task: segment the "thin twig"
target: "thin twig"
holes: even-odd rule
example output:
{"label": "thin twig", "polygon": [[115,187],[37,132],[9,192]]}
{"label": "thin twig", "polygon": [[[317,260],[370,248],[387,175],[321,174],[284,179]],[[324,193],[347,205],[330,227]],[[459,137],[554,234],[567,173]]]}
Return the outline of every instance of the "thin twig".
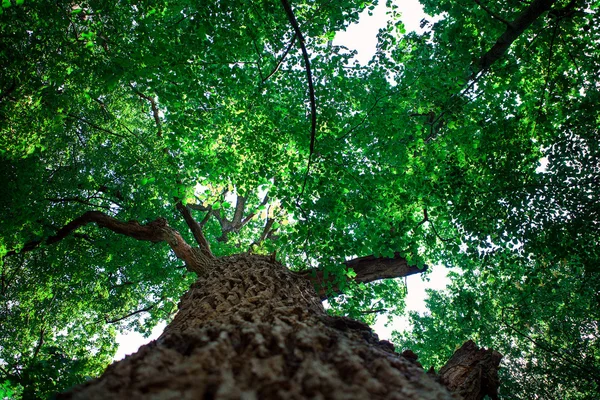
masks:
{"label": "thin twig", "polygon": [[[53,203],[70,202],[75,202],[86,205],[103,208],[109,210],[110,210],[110,206],[101,205],[95,204],[90,202],[89,199],[82,199],[75,197],[68,197],[64,198],[46,198],[44,199]],[[103,199],[102,197],[93,196],[89,198],[96,198]]]}
{"label": "thin twig", "polygon": [[73,114],[70,113],[66,116],[76,120],[77,120],[86,124],[97,130],[107,133],[111,135],[119,137],[123,139],[127,139],[124,135],[118,134],[93,123],[83,118],[81,118]]}
{"label": "thin twig", "polygon": [[494,12],[488,7],[483,4],[478,0],[474,0],[476,4],[477,4],[487,13],[493,18],[496,19],[504,24],[509,27],[513,27],[511,23]]}
{"label": "thin twig", "polygon": [[287,48],[283,54],[280,58],[276,66],[275,67],[268,76],[261,80],[263,84],[275,74],[280,68],[283,63],[284,60],[291,49],[295,43],[296,37],[297,39],[297,34],[294,34]]}
{"label": "thin twig", "polygon": [[136,94],[141,98],[146,100],[150,103],[153,114],[154,119],[157,127],[157,133],[158,137],[162,137],[162,125],[160,119],[159,111],[155,100],[151,97],[147,96],[142,93],[134,86],[130,82],[130,85],[129,85]]}
{"label": "thin twig", "polygon": [[[511,324],[507,323],[504,318],[504,307],[502,310],[501,322],[508,328],[512,330],[522,337],[526,339],[532,343],[537,347],[564,361],[569,364],[575,366],[586,374],[589,374],[589,366],[582,365],[572,359],[573,357],[568,358],[553,350],[549,347],[535,339],[517,329]],[[591,372],[597,373],[595,370]]]}
{"label": "thin twig", "polygon": [[111,320],[107,318],[105,318],[106,323],[111,324],[121,321],[137,314],[144,312],[148,312],[152,310],[158,303],[156,303],[148,307],[141,309],[135,311],[122,317]]}

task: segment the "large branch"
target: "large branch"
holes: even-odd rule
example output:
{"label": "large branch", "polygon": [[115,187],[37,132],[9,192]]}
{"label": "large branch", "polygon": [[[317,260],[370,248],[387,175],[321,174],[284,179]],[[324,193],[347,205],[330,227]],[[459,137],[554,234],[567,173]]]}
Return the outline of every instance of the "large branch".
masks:
{"label": "large branch", "polygon": [[202,228],[198,222],[194,219],[189,210],[187,206],[183,205],[180,200],[176,205],[177,208],[182,214],[195,239],[201,250],[209,256],[213,255],[212,254],[209,243],[202,232]]}
{"label": "large branch", "polygon": [[[403,277],[424,272],[427,268],[427,266],[421,269],[413,265],[408,265],[408,261],[397,253],[393,258],[385,257],[376,257],[372,255],[358,258],[347,261],[345,265],[349,268],[353,269],[356,274],[353,280],[359,283],[367,283],[383,279]],[[321,299],[326,299],[332,292],[328,293],[328,286],[334,283],[335,277],[329,275],[327,279],[324,278],[324,271],[318,270],[308,270],[301,273],[304,277],[312,282],[316,289]],[[340,289],[334,284],[331,290],[335,294],[339,293]]]}
{"label": "large branch", "polygon": [[221,228],[221,236],[216,240],[222,242],[227,242],[228,238],[227,234],[233,230],[233,226],[231,222],[225,217],[221,215],[220,209],[212,209],[212,204],[207,207],[201,204],[188,204],[186,207],[190,209],[206,212],[207,213],[202,221],[198,225],[201,229],[206,223],[210,217],[210,216],[214,216],[218,222]]}
{"label": "large branch", "polygon": [[41,245],[51,245],[56,243],[63,239],[77,229],[91,223],[95,223],[100,227],[108,229],[116,233],[131,237],[137,240],[154,242],[152,243],[164,242],[168,243],[178,258],[185,262],[188,269],[193,272],[200,273],[205,270],[206,254],[200,254],[185,241],[179,232],[169,226],[164,218],[159,218],[145,225],[141,225],[136,221],[122,222],[108,215],[98,211],[89,211],[78,217],[73,220],[64,226],[54,235],[49,237],[44,240],[37,240],[29,242],[19,252],[15,251],[8,252],[6,256],[31,251]]}
{"label": "large branch", "polygon": [[244,213],[246,201],[246,197],[238,195],[237,196],[236,201],[236,205],[234,215],[232,222],[232,225],[236,226],[240,226],[242,222],[242,220]]}
{"label": "large branch", "polygon": [[517,38],[536,20],[545,12],[550,10],[552,6],[558,0],[534,0],[527,8],[517,16],[515,20],[507,24],[506,30],[498,39],[491,49],[486,52],[479,61],[479,71],[484,71],[490,68],[490,66],[504,55],[508,49]]}

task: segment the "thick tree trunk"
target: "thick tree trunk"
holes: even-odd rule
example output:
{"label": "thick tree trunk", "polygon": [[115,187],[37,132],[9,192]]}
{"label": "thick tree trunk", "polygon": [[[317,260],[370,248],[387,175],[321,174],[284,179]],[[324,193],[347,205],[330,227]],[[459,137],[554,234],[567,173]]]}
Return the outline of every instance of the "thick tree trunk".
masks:
{"label": "thick tree trunk", "polygon": [[412,361],[395,353],[391,344],[378,339],[367,325],[345,318],[328,317],[310,281],[290,271],[277,262],[263,256],[237,255],[214,260],[207,270],[181,299],[178,313],[159,339],[143,347],[135,354],[110,366],[102,376],[58,397],[72,399],[133,399],[137,398],[184,399],[216,398],[221,399],[301,399],[310,398],[335,399],[451,399],[450,393]]}

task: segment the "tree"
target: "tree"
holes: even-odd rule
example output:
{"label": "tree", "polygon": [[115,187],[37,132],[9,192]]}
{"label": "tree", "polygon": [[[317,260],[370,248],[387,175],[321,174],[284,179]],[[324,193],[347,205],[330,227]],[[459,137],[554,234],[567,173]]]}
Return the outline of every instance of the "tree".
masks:
{"label": "tree", "polygon": [[[106,373],[113,377],[214,351],[224,369],[204,374],[204,393],[235,393],[256,380],[266,395],[331,392],[333,377],[345,375],[365,384],[346,382],[339,395],[369,390],[384,397],[403,379],[382,377],[399,369],[421,374],[401,357],[388,366],[387,351],[361,323],[325,315],[317,299],[327,297],[335,313],[371,322],[381,308],[401,314],[404,288],[397,280],[378,281],[422,271],[425,263],[462,264],[464,276],[487,267],[497,283],[528,259],[523,275],[529,293],[549,277],[543,267],[564,261],[564,277],[588,283],[591,295],[596,300],[597,189],[597,50],[598,27],[595,5],[584,1],[551,1],[457,4],[448,1],[424,2],[427,12],[444,15],[425,35],[405,34],[392,5],[389,26],[380,32],[378,53],[366,67],[352,63],[352,53],[329,42],[336,32],[355,20],[369,2],[193,2],[183,1],[136,4],[99,2],[3,3],[0,27],[3,40],[0,103],[2,165],[1,239],[3,304],[0,353],[2,380],[25,388],[24,397],[43,396],[98,374],[111,359],[116,331],[132,327],[146,333],[158,322],[180,310],[159,341]],[[598,348],[596,338],[571,328],[563,346],[578,350]],[[483,291],[489,280],[458,279],[466,293],[476,293],[486,301],[499,289]],[[516,322],[508,323],[504,345],[526,334]],[[453,349],[460,344],[437,335],[429,348]],[[508,295],[485,318],[516,305]],[[249,371],[231,351],[248,348]],[[550,161],[547,174],[535,172],[543,155]],[[273,373],[292,374],[287,388]],[[367,378],[368,374],[393,385],[383,388]],[[329,366],[321,377],[309,363]],[[541,304],[518,323],[529,324]],[[597,353],[592,353],[585,361],[597,367]],[[193,370],[193,365],[183,364],[179,377]],[[318,295],[310,292],[307,281],[316,283]],[[499,360],[488,351],[487,366]],[[194,321],[205,325],[188,334]],[[301,335],[289,327],[306,327]],[[287,272],[272,257],[296,272]],[[313,384],[296,385],[304,377]],[[193,303],[207,310],[201,316]]]}
{"label": "tree", "polygon": [[[482,89],[474,89],[468,104],[476,117],[466,123],[464,108],[460,108],[463,136],[475,141],[472,152],[457,155],[462,168],[453,168],[454,194],[448,196],[453,215],[460,224],[463,251],[445,255],[447,264],[458,268],[446,293],[429,293],[429,314],[411,316],[413,329],[395,336],[395,344],[409,347],[419,354],[427,365],[442,366],[443,358],[467,338],[496,349],[505,355],[501,372],[504,398],[595,398],[600,384],[600,365],[598,333],[600,283],[598,279],[598,127],[597,53],[593,49],[598,27],[597,4],[573,1],[554,5],[541,24],[534,26],[535,36],[522,35],[503,61],[504,74],[496,69]],[[436,31],[438,48],[446,48],[454,41],[444,34],[476,24],[472,14],[465,13],[449,2],[430,4],[430,12],[447,12],[447,30]],[[512,4],[494,6],[479,1],[479,14],[506,28],[505,39],[515,22],[523,17],[510,18]],[[544,170],[536,169],[535,162],[523,162],[524,157],[536,160],[543,155],[549,164]],[[477,161],[480,157],[489,157],[483,162]]]}

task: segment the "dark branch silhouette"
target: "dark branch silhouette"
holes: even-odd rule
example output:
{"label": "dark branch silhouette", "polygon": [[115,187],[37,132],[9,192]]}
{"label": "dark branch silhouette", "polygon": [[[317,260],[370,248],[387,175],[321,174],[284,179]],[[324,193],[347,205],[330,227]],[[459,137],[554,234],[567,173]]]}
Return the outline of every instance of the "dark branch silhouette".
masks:
{"label": "dark branch silhouette", "polygon": [[317,120],[316,111],[316,102],[309,56],[305,44],[305,40],[300,29],[291,6],[287,0],[280,0],[283,6],[289,21],[298,37],[304,60],[308,83],[311,111],[311,135],[310,140],[309,155],[306,174],[301,192],[303,194],[306,186],[307,178],[309,174],[312,160],[312,156],[314,152]]}
{"label": "dark branch silhouette", "polygon": [[294,34],[290,42],[290,43],[279,60],[277,64],[273,70],[266,77],[262,79],[262,83],[264,83],[274,75],[280,68],[284,60],[295,43],[296,38],[298,34]]}
{"label": "dark branch silhouette", "polygon": [[141,98],[146,100],[150,103],[153,114],[154,119],[157,127],[157,134],[160,138],[162,135],[162,125],[160,119],[159,111],[155,100],[151,97],[145,95],[137,89],[136,88],[133,84],[129,85],[136,94]]}
{"label": "dark branch silhouette", "polygon": [[508,21],[490,9],[490,8],[483,4],[478,0],[474,0],[476,4],[477,4],[488,14],[493,18],[501,22],[507,26],[510,27],[513,25]]}
{"label": "dark branch silhouette", "polygon": [[88,211],[68,223],[57,231],[55,235],[50,236],[45,239],[34,240],[26,243],[20,251],[11,250],[5,256],[10,256],[31,251],[41,245],[51,245],[60,241],[79,228],[91,223],[95,223],[100,227],[108,229],[116,233],[134,238],[134,239],[144,241],[149,241],[153,243],[164,242],[168,243],[178,258],[185,262],[189,271],[199,273],[203,271],[204,267],[202,257],[212,257],[212,253],[206,253],[205,249],[201,249],[202,254],[198,254],[183,238],[179,232],[169,226],[164,218],[159,218],[142,226],[136,221],[122,222],[108,215],[98,211]]}
{"label": "dark branch silhouette", "polygon": [[111,324],[119,322],[133,316],[144,312],[148,312],[152,310],[157,304],[157,303],[150,306],[132,312],[124,316],[115,319],[109,320],[108,317],[105,320],[105,322]]}
{"label": "dark branch silhouette", "polygon": [[515,40],[545,12],[550,10],[557,0],[534,0],[527,8],[516,17],[514,21],[507,23],[507,27],[505,31],[498,39],[494,45],[483,56],[479,61],[478,70],[474,75],[482,71],[488,70],[492,64],[502,57]]}

